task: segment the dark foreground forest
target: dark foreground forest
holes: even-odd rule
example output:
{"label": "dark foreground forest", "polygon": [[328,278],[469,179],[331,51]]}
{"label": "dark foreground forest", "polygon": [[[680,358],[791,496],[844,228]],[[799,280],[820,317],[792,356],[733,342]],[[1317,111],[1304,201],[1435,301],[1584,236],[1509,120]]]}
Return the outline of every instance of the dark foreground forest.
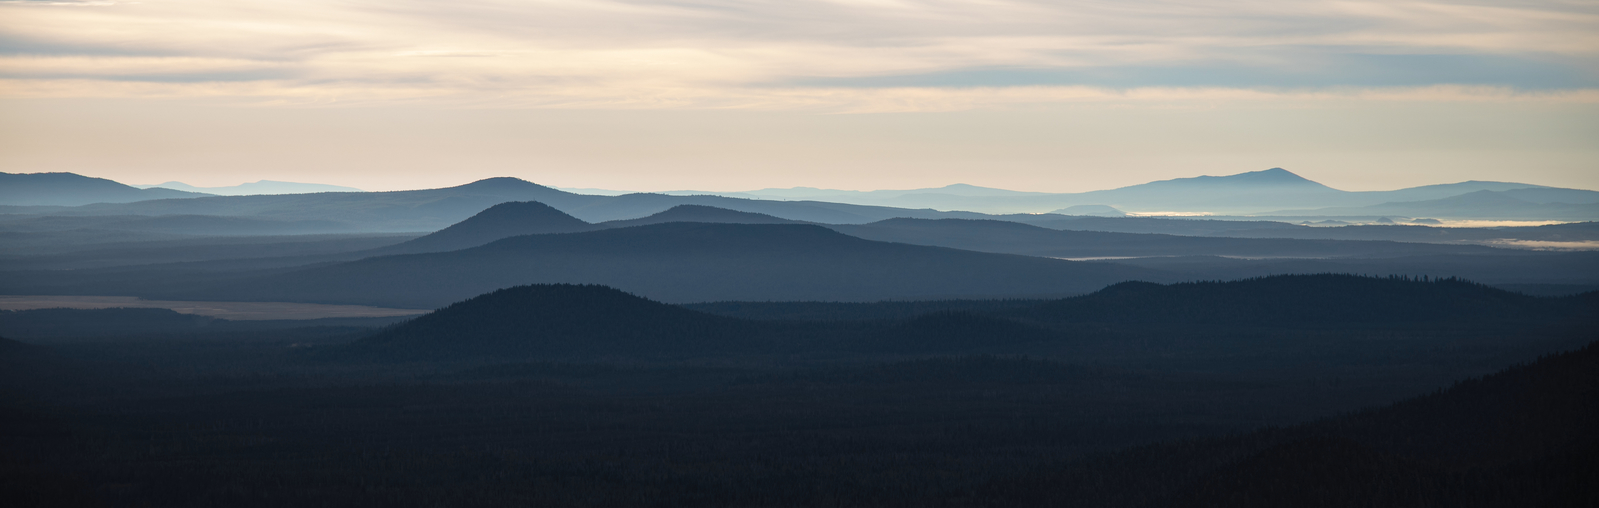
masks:
{"label": "dark foreground forest", "polygon": [[1462,281],[1320,275],[1165,285],[1126,282],[1083,297],[1053,300],[796,303],[724,302],[672,307],[599,286],[529,285],[486,294],[409,321],[226,322],[145,309],[1,312],[0,488],[11,506],[1595,506],[1599,489],[1599,294],[1539,299]]}

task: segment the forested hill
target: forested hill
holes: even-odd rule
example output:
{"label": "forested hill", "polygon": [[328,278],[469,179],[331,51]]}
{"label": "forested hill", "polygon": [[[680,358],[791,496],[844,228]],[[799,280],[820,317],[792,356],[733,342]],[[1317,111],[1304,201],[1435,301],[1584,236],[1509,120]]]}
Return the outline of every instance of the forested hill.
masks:
{"label": "forested hill", "polygon": [[1342,324],[1361,325],[1418,322],[1536,321],[1577,312],[1592,314],[1596,309],[1576,298],[1553,299],[1532,297],[1458,279],[1416,279],[1404,277],[1370,277],[1342,274],[1318,274],[1314,275],[1283,275],[1222,282],[1193,282],[1164,285],[1145,282],[1122,282],[1088,295],[1055,301],[1030,309],[1014,311],[1014,315],[1045,321],[1168,324],[1247,325],[1313,325]]}
{"label": "forested hill", "polygon": [[1453,507],[1592,506],[1599,500],[1599,433],[1599,406],[1592,402],[1599,385],[1599,342],[1456,385],[1450,388],[1364,412],[1283,428],[1268,428],[1235,437],[1184,440],[1131,449],[1090,460],[997,480],[976,490],[974,497],[998,501],[995,506],[1166,506],[1232,508],[1449,506]]}
{"label": "forested hill", "polygon": [[551,284],[511,287],[468,299],[361,339],[340,352],[343,357],[383,359],[444,359],[493,355],[499,357],[557,357],[576,354],[605,357],[638,357],[702,351],[712,348],[739,349],[739,339],[753,339],[754,327],[740,320],[710,315],[637,297],[609,287],[594,285]]}
{"label": "forested hill", "polygon": [[1165,273],[1142,268],[869,241],[811,225],[668,223],[579,233],[517,236],[475,248],[443,253],[384,256],[200,288],[176,290],[164,297],[250,301],[284,301],[361,304],[410,308],[435,308],[504,287],[541,283],[600,283],[667,303],[727,300],[822,300],[859,301],[969,297],[1058,296],[1087,293],[1116,282],[1133,279],[1176,280]]}
{"label": "forested hill", "polygon": [[[1191,336],[1213,348],[1246,347],[1250,339],[1227,336],[1229,330],[1273,330],[1272,336],[1295,337],[1288,349],[1316,348],[1316,342],[1341,343],[1350,338],[1298,337],[1303,330],[1360,327],[1451,329],[1486,327],[1501,330],[1593,321],[1596,308],[1581,298],[1535,298],[1452,279],[1430,281],[1336,275],[1272,277],[1239,281],[1178,284],[1120,283],[1088,296],[1035,303],[1024,301],[946,301],[914,313],[901,302],[859,304],[771,303],[754,312],[768,319],[746,320],[656,302],[602,285],[540,284],[503,289],[462,301],[355,342],[340,359],[421,360],[472,358],[531,359],[588,358],[630,359],[761,357],[824,353],[925,355],[952,353],[1086,354],[1095,347],[1148,336]],[[1095,323],[1155,326],[1101,329]],[[740,307],[719,304],[694,307],[727,310]],[[831,313],[844,313],[855,320],[828,319]]]}
{"label": "forested hill", "polygon": [[375,255],[452,251],[483,245],[503,238],[529,234],[564,233],[593,230],[595,226],[542,203],[534,201],[517,201],[497,204],[465,220],[433,233],[403,243],[373,251]]}
{"label": "forested hill", "polygon": [[459,302],[424,316],[387,328],[322,356],[333,360],[428,361],[493,358],[500,361],[570,359],[649,360],[694,358],[711,359],[827,354],[912,355],[1004,351],[1020,346],[1040,346],[1060,338],[1059,334],[1029,325],[967,312],[937,312],[907,319],[844,323],[751,321],[713,315],[638,297],[609,287],[595,285],[541,284],[503,289]]}
{"label": "forested hill", "polygon": [[612,228],[676,222],[756,224],[800,224],[801,222],[759,213],[738,211],[702,205],[677,205],[667,210],[645,217],[634,219],[610,221],[599,224],[598,226]]}
{"label": "forested hill", "polygon": [[1180,495],[1174,505],[1246,507],[1291,506],[1416,506],[1420,499],[1434,506],[1592,506],[1599,498],[1599,433],[1599,407],[1593,396],[1599,389],[1599,343],[1592,343],[1582,349],[1552,356],[1479,379],[1466,380],[1444,391],[1350,417],[1333,419],[1282,431],[1266,431],[1247,437],[1233,449],[1259,449],[1202,477]]}
{"label": "forested hill", "polygon": [[752,224],[799,224],[799,222],[757,213],[743,212],[699,205],[682,205],[642,218],[591,224],[540,202],[524,201],[497,204],[465,220],[433,233],[404,243],[371,251],[367,255],[383,255],[453,251],[480,246],[510,237],[533,234],[567,233],[677,222]]}

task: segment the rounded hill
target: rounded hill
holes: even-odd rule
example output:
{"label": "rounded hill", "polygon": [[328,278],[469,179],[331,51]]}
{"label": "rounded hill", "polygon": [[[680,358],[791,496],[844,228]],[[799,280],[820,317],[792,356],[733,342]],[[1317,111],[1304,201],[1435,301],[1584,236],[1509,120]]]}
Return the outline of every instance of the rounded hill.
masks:
{"label": "rounded hill", "polygon": [[709,346],[727,346],[743,334],[744,322],[659,303],[601,285],[535,284],[502,289],[471,298],[386,329],[352,343],[345,351],[355,356],[382,359],[437,359],[479,357],[511,358],[585,356],[616,357],[664,356],[701,350]]}
{"label": "rounded hill", "polygon": [[469,218],[437,232],[380,250],[379,254],[396,254],[452,251],[479,246],[508,237],[532,234],[565,233],[592,230],[594,226],[538,201],[500,203],[488,208]]}

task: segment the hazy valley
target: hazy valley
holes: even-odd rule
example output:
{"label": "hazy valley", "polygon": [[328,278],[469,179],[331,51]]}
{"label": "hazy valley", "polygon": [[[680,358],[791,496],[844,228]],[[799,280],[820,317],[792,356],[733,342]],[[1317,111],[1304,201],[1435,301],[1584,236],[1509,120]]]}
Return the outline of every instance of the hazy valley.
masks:
{"label": "hazy valley", "polygon": [[[505,177],[439,189],[363,192],[268,181],[227,188],[144,189],[70,174],[0,174],[0,346],[4,492],[25,505],[338,506],[1309,506],[1581,506],[1595,498],[1599,306],[1599,192],[1498,182],[1468,182],[1377,192],[1342,192],[1274,168],[1224,177],[1198,177],[1078,194],[1027,193],[963,186],[907,191],[849,192],[799,188],[732,193],[575,193]],[[1450,227],[1472,220],[1521,225]]]}

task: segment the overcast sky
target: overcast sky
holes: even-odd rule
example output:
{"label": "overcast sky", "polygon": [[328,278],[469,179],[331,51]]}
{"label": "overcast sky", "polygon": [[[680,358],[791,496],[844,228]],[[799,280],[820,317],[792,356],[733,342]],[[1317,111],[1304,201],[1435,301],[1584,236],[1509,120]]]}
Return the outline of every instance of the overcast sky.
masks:
{"label": "overcast sky", "polygon": [[1477,179],[1599,189],[1599,1],[1226,1],[703,0],[691,1],[146,0],[141,2],[0,0],[0,172],[72,171],[136,184],[178,180],[205,187],[265,179],[318,182],[381,190],[452,185],[490,176],[514,176],[549,185],[637,190],[728,190],[797,186],[857,189],[930,187],[958,182],[1022,190],[1083,191],[1185,176],[1228,174],[1280,166],[1341,189],[1370,190]]}

